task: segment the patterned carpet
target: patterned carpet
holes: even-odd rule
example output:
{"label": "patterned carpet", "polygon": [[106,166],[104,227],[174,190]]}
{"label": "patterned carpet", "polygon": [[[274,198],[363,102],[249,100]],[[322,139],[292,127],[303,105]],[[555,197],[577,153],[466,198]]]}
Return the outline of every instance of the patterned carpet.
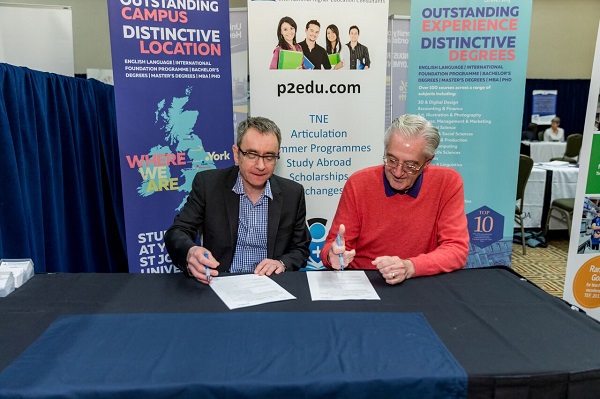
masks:
{"label": "patterned carpet", "polygon": [[568,235],[566,231],[550,231],[548,238],[548,248],[533,248],[527,247],[527,254],[523,255],[522,250],[522,246],[518,244],[513,244],[512,259],[512,268],[517,272],[545,291],[562,299],[563,291],[568,249]]}

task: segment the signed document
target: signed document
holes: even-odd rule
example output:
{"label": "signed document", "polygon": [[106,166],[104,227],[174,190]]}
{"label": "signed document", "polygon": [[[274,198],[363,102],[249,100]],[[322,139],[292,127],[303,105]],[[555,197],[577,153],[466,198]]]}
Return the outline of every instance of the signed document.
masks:
{"label": "signed document", "polygon": [[231,309],[253,306],[265,303],[296,299],[296,298],[267,276],[260,276],[253,274],[240,275],[225,277],[216,277],[211,281],[210,286],[224,303]]}
{"label": "signed document", "polygon": [[381,300],[363,270],[354,271],[346,270],[344,271],[322,271],[306,272],[307,275],[312,301],[324,300]]}

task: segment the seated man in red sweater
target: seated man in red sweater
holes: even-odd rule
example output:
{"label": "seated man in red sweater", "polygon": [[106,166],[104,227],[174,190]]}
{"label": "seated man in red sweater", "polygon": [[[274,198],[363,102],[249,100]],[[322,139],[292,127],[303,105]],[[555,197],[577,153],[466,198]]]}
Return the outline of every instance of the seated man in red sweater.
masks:
{"label": "seated man in red sweater", "polygon": [[462,179],[458,172],[450,168],[430,165],[440,141],[438,130],[422,116],[406,114],[394,120],[386,132],[384,141],[385,147],[384,165],[371,167],[355,172],[346,183],[332,225],[320,255],[324,266],[340,270],[340,257],[345,267],[357,269],[378,269],[388,284],[397,284],[408,278],[437,274],[463,268],[466,264],[469,236],[464,208],[464,192]]}

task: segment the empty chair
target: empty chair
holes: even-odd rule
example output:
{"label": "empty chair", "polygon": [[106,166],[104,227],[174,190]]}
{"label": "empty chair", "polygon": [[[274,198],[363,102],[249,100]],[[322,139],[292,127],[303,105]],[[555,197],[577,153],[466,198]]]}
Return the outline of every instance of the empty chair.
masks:
{"label": "empty chair", "polygon": [[523,199],[526,186],[528,180],[534,163],[533,159],[525,155],[520,155],[519,163],[518,176],[516,195],[516,201],[518,201],[515,207],[515,221],[520,225],[521,231],[521,237],[523,250],[523,254],[526,255],[526,248],[523,215],[524,199]]}
{"label": "empty chair", "polygon": [[[574,198],[560,198],[553,201],[549,210],[545,225],[545,233],[547,234],[551,218],[559,220],[567,224],[568,233],[570,238],[570,232],[575,200]],[[558,216],[554,214],[558,212]]]}
{"label": "empty chair", "polygon": [[538,133],[538,141],[544,141],[544,132],[543,130],[539,132]]}
{"label": "empty chair", "polygon": [[580,151],[582,144],[582,140],[583,134],[572,134],[567,137],[566,144],[565,154],[561,157],[551,158],[550,162],[551,161],[566,161],[570,163],[577,163]]}

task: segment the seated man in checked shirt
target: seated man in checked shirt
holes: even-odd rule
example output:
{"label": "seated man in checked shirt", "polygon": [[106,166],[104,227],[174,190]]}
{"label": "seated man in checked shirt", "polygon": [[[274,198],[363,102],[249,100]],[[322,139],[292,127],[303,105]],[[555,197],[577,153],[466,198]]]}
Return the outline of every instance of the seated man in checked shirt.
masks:
{"label": "seated man in checked shirt", "polygon": [[[306,210],[304,190],[300,184],[273,174],[279,155],[281,140],[281,132],[277,125],[267,118],[253,117],[239,124],[236,144],[232,147],[236,166],[224,169],[210,170],[197,173],[193,182],[192,190],[180,214],[176,216],[173,224],[165,233],[165,244],[173,263],[186,274],[204,283],[210,283],[210,278],[216,276],[221,272],[242,273],[253,273],[261,275],[279,274],[287,270],[296,270],[305,266],[309,255],[310,236],[306,223]],[[195,245],[198,234],[203,236],[202,246]]]}

